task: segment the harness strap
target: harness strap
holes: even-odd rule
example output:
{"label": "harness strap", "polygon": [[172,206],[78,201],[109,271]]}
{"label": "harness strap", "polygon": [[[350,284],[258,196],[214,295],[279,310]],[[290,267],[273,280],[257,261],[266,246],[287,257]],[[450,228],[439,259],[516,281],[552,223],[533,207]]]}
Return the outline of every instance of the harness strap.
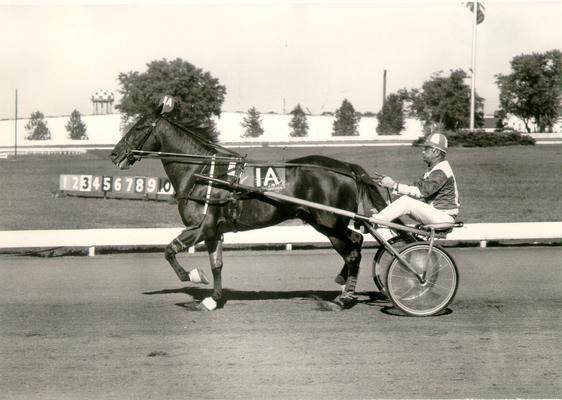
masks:
{"label": "harness strap", "polygon": [[[206,214],[208,210],[209,202],[211,194],[212,188],[212,183],[210,180],[208,183],[206,196],[205,199],[205,203],[203,211],[203,214]],[[212,156],[210,168],[209,175],[212,179],[214,177],[215,163],[215,155]]]}

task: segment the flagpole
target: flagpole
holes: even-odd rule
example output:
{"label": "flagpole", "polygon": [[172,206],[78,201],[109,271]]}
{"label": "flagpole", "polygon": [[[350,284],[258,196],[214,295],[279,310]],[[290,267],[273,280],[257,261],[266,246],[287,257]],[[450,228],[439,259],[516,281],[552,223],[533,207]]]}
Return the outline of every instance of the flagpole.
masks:
{"label": "flagpole", "polygon": [[16,88],[15,91],[15,132],[14,151],[14,159],[17,159],[17,132],[18,112],[18,92]]}
{"label": "flagpole", "polygon": [[472,43],[472,55],[471,78],[471,91],[470,114],[470,131],[474,130],[474,126],[475,102],[475,75],[476,69],[475,64],[476,54],[476,31],[477,23],[478,5],[478,1],[473,1],[473,20]]}

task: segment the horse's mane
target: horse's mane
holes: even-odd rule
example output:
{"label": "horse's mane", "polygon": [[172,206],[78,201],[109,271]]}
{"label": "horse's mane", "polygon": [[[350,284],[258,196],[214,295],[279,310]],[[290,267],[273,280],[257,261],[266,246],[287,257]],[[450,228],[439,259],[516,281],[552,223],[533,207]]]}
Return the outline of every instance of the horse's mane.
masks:
{"label": "horse's mane", "polygon": [[163,115],[159,116],[174,128],[182,133],[182,136],[186,136],[192,139],[205,149],[213,152],[232,155],[237,157],[241,157],[240,154],[224,147],[215,142],[210,139],[214,133],[212,127],[206,127],[190,125],[183,125]]}

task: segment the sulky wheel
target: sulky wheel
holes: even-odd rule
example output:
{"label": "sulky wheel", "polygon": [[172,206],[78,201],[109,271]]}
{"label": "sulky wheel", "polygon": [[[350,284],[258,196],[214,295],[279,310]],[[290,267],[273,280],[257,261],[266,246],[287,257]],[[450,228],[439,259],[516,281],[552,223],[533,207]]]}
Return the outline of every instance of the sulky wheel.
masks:
{"label": "sulky wheel", "polygon": [[[388,269],[395,257],[393,254],[388,251],[382,244],[374,256],[372,267],[372,273],[374,282],[377,289],[386,295],[386,291],[385,286]],[[407,246],[408,242],[402,238],[397,236],[392,238],[388,242],[398,251],[400,251]]]}
{"label": "sulky wheel", "polygon": [[415,243],[407,246],[400,253],[422,278],[422,282],[396,258],[392,262],[389,267],[386,279],[386,292],[395,307],[410,315],[417,316],[428,316],[436,314],[445,309],[453,299],[457,291],[459,279],[458,271],[454,261],[448,253],[440,247],[434,245],[428,259],[428,252],[430,247],[428,243]]}

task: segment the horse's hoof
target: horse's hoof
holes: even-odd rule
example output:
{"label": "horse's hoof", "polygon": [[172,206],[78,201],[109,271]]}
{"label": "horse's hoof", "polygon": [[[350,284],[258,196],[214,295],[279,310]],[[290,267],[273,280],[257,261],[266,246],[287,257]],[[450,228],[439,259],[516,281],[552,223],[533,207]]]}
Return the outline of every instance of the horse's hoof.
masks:
{"label": "horse's hoof", "polygon": [[334,299],[333,303],[337,305],[342,309],[347,309],[351,308],[356,305],[358,301],[356,296],[348,295],[342,295],[344,294],[340,295]]}
{"label": "horse's hoof", "polygon": [[211,297],[206,297],[200,304],[208,311],[212,311],[216,309],[218,305],[216,301]]}
{"label": "horse's hoof", "polygon": [[334,280],[336,284],[341,285],[345,285],[346,281],[346,280],[342,275],[338,274],[335,278]]}
{"label": "horse's hoof", "polygon": [[189,280],[194,283],[198,283],[207,284],[210,282],[203,271],[197,268],[192,270],[189,273]]}

